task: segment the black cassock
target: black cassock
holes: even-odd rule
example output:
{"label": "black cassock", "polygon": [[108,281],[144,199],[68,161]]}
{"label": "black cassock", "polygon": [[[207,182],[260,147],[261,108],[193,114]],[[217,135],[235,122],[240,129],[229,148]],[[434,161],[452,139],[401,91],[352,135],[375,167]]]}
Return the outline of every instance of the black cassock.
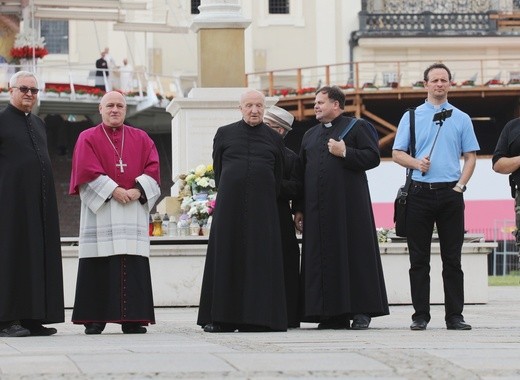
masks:
{"label": "black cassock", "polygon": [[332,126],[328,128],[319,124],[307,131],[303,138],[300,153],[300,159],[304,172],[304,224],[302,257],[303,307],[304,321],[317,322],[327,317],[345,315],[351,318],[354,314],[363,313],[372,316],[387,315],[389,311],[378,243],[367,179],[365,171],[380,165],[380,159],[376,132],[373,126],[363,120],[358,120],[344,140],[347,147],[346,159],[329,154],[327,143],[330,138],[338,139],[352,118],[340,116],[332,121]]}
{"label": "black cassock", "polygon": [[280,194],[278,200],[278,207],[281,230],[281,234],[284,266],[285,292],[286,292],[288,325],[290,327],[298,327],[300,323],[299,290],[300,276],[300,251],[296,235],[291,206],[290,202],[298,199],[301,195],[303,190],[301,181],[297,176],[298,156],[291,150],[285,147],[285,157],[284,170]]}
{"label": "black cassock", "polygon": [[218,128],[214,139],[213,162],[218,192],[208,244],[197,323],[202,326],[211,322],[262,326],[277,330],[287,330],[287,318],[279,219],[277,207],[277,196],[282,178],[284,145],[281,136],[264,124],[252,127],[242,121]]}
{"label": "black cassock", "polygon": [[59,323],[64,321],[63,285],[60,236],[56,196],[51,164],[47,148],[47,141],[44,122],[32,113],[26,114],[10,104],[0,113],[0,199],[2,203],[0,215],[0,321],[6,321],[30,319],[44,323]]}

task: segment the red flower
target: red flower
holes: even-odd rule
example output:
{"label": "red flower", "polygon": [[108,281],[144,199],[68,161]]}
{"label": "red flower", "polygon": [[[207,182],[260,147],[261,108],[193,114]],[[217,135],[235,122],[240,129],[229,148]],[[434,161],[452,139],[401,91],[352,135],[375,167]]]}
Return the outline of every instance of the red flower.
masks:
{"label": "red flower", "polygon": [[493,79],[489,80],[486,84],[487,85],[502,85],[503,83],[498,79]]}
{"label": "red flower", "polygon": [[35,58],[42,58],[48,54],[48,52],[46,48],[38,47],[34,48],[29,46],[22,46],[24,47],[14,48],[14,47],[10,50],[10,54],[13,58],[18,59],[32,59],[33,57],[33,53]]}

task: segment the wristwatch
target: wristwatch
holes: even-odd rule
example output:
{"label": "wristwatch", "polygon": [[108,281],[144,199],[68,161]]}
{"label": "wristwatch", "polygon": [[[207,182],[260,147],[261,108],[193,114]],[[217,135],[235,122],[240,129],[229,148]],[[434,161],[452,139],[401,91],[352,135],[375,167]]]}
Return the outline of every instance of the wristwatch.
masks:
{"label": "wristwatch", "polygon": [[467,188],[466,185],[460,184],[462,183],[457,183],[456,186],[457,187],[462,191],[460,192],[465,192]]}

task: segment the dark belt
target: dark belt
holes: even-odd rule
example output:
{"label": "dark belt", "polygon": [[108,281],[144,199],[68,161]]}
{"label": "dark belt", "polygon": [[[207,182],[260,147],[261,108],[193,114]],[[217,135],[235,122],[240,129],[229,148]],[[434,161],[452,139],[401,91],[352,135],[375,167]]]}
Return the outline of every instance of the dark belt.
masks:
{"label": "dark belt", "polygon": [[454,188],[457,183],[457,181],[449,182],[440,182],[430,183],[426,182],[412,181],[412,185],[421,187],[426,189],[433,190],[441,189],[446,188]]}

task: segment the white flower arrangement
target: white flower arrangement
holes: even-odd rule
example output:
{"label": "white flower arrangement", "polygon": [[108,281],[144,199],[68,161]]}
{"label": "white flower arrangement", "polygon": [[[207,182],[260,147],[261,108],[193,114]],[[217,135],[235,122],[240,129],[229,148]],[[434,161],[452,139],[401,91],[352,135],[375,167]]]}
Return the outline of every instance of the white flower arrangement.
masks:
{"label": "white flower arrangement", "polygon": [[382,243],[391,242],[391,240],[388,236],[390,229],[380,227],[376,229],[378,241],[378,243]]}
{"label": "white flower arrangement", "polygon": [[190,188],[193,194],[201,192],[205,192],[210,194],[216,191],[216,183],[215,185],[213,166],[211,165],[205,165],[201,164],[194,169],[190,170],[188,174],[185,179],[186,183]]}
{"label": "white flower arrangement", "polygon": [[192,219],[196,218],[200,225],[206,224],[209,218],[212,214],[215,206],[217,193],[215,193],[208,195],[207,199],[198,199],[197,196],[188,196],[183,198],[180,208],[186,214],[188,218]]}
{"label": "white flower arrangement", "polygon": [[14,42],[13,46],[10,51],[10,54],[15,60],[37,58],[42,58],[49,53],[45,47],[45,41],[44,37],[39,37],[35,30],[29,28],[24,31],[17,34]]}
{"label": "white flower arrangement", "polygon": [[31,46],[37,48],[45,48],[45,38],[39,36],[35,30],[31,28],[28,28],[23,32],[18,33],[15,38],[14,45],[12,45],[16,48],[21,48],[25,46]]}

